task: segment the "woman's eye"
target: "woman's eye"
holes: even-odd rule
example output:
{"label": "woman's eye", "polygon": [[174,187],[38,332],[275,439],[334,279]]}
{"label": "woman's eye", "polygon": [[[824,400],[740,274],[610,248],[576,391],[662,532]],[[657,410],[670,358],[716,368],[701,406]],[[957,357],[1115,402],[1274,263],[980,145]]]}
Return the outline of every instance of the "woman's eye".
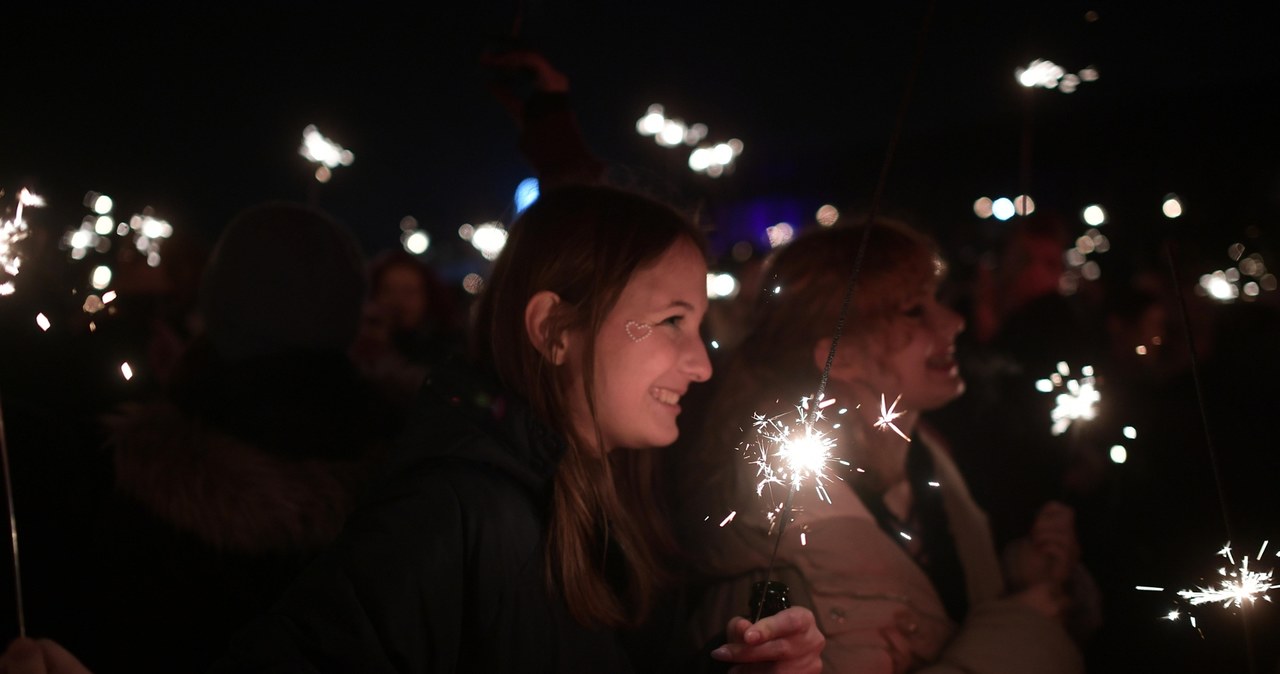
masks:
{"label": "woman's eye", "polygon": [[662,324],[670,325],[678,327],[683,322],[684,316],[678,315],[674,315],[663,320]]}

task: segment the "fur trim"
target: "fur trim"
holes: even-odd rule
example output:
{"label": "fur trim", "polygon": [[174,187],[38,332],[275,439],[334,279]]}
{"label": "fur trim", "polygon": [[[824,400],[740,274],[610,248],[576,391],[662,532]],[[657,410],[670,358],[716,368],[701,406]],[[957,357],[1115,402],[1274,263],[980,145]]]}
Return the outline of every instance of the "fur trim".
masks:
{"label": "fur trim", "polygon": [[353,492],[366,468],[361,461],[293,460],[280,459],[206,424],[170,403],[128,404],[105,420],[109,433],[108,447],[113,451],[117,492],[140,502],[157,517],[181,531],[192,534],[217,551],[244,553],[271,553],[311,549],[330,543],[340,530],[353,500]]}

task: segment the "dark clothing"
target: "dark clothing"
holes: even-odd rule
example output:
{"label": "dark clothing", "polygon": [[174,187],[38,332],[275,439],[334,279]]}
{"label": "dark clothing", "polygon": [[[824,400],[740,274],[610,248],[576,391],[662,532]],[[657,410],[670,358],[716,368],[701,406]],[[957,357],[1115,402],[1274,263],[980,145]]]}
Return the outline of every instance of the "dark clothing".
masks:
{"label": "dark clothing", "polygon": [[[202,672],[225,651],[231,636],[273,605],[284,587],[320,552],[335,541],[374,460],[384,454],[393,430],[378,412],[375,397],[342,354],[280,352],[268,358],[231,363],[216,359],[211,351],[194,344],[183,357],[184,375],[172,399],[121,406],[105,420],[114,475],[112,494],[97,504],[92,542],[87,555],[85,605],[72,611],[85,627],[85,638],[68,643],[94,672]],[[144,633],[154,644],[139,651],[136,637]]]}
{"label": "dark clothing", "polygon": [[492,393],[498,390],[467,369],[452,364],[434,371],[419,400],[418,407],[382,478],[377,480],[335,544],[289,588],[276,608],[234,640],[231,653],[213,668],[215,672],[267,671],[346,672],[627,672],[632,670],[620,638],[613,630],[583,628],[571,618],[562,597],[549,595],[545,579],[544,536],[554,471],[566,447],[513,398]]}
{"label": "dark clothing", "polygon": [[[956,546],[940,490],[930,486],[939,484],[933,459],[925,444],[915,437],[907,452],[907,477],[910,482],[914,498],[911,512],[904,521],[897,518],[884,502],[883,494],[870,487],[868,481],[850,481],[853,488],[889,539],[908,552],[928,577],[952,620],[961,623],[969,610],[964,571]],[[911,553],[900,533],[909,530],[921,543],[918,553]]]}

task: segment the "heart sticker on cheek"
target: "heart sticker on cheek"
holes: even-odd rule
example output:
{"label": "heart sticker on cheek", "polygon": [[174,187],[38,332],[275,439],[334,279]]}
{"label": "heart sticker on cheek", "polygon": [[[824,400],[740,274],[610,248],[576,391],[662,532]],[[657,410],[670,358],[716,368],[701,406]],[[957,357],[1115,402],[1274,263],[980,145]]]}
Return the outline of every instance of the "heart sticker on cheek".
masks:
{"label": "heart sticker on cheek", "polygon": [[651,335],[653,330],[652,325],[647,323],[641,323],[634,321],[628,321],[624,326],[628,336],[634,342],[639,342]]}

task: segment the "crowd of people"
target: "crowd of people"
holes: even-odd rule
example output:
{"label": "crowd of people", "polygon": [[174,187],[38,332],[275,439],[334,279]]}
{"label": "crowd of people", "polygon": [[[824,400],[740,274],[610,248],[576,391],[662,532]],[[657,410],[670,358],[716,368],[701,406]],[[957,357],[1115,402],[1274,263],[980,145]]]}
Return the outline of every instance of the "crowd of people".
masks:
{"label": "crowd of people", "polygon": [[[226,225],[208,256],[186,312],[158,304],[112,336],[140,348],[152,379],[130,392],[82,387],[93,367],[65,332],[57,362],[47,339],[0,329],[6,355],[22,354],[0,382],[24,546],[25,632],[0,659],[2,672],[476,671],[1085,672],[1280,666],[1275,647],[1260,640],[1275,617],[1206,620],[1197,628],[1163,617],[1185,603],[1139,596],[1133,585],[1211,582],[1189,575],[1227,539],[1260,544],[1275,504],[1259,482],[1277,473],[1261,421],[1278,411],[1274,393],[1258,388],[1278,367],[1273,341],[1233,341],[1233,335],[1275,335],[1275,310],[1259,302],[1221,320],[1200,322],[1209,305],[1156,269],[1135,269],[1127,285],[1062,293],[1068,227],[1049,215],[1019,219],[990,260],[961,274],[926,225],[870,216],[804,228],[792,242],[760,256],[737,301],[709,300],[705,288],[711,244],[694,217],[650,195],[609,184],[606,165],[591,155],[574,127],[567,80],[535,53],[490,55],[489,66],[530,72],[536,92],[529,100],[498,93],[521,127],[521,146],[543,180],[543,195],[517,219],[477,301],[450,289],[423,259],[399,250],[366,256],[343,223],[312,207],[280,201],[251,206]],[[834,442],[825,485],[762,481],[758,461],[777,461],[752,421],[795,418],[802,409]],[[1095,366],[1107,403],[1060,435],[1049,430],[1053,396],[1035,389],[1062,362]],[[1137,431],[1127,464],[1107,458],[1125,426]],[[782,582],[788,600],[764,611],[758,582]]]}

